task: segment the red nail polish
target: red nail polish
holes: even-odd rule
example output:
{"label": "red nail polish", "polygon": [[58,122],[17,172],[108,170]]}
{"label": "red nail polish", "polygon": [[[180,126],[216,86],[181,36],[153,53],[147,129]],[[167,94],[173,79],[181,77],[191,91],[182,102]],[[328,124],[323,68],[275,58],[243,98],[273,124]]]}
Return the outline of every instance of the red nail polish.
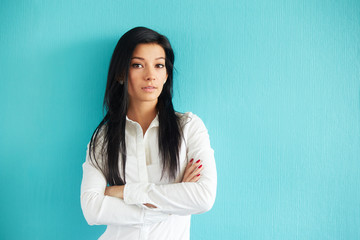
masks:
{"label": "red nail polish", "polygon": [[200,176],[200,174],[196,175],[199,176]]}
{"label": "red nail polish", "polygon": [[194,159],[193,158],[189,161],[192,162]]}
{"label": "red nail polish", "polygon": [[201,168],[203,166],[201,165],[197,168]]}
{"label": "red nail polish", "polygon": [[195,162],[198,163],[200,162],[200,158],[198,161]]}

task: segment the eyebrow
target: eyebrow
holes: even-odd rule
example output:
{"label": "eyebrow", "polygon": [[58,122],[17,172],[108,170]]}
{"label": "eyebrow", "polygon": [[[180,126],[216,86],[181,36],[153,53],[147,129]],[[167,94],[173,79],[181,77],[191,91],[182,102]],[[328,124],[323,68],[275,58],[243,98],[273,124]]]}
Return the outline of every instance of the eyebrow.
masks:
{"label": "eyebrow", "polygon": [[[138,57],[133,57],[130,59],[135,59],[146,60],[144,58]],[[159,57],[154,60],[163,59],[165,60],[165,58],[163,57]]]}

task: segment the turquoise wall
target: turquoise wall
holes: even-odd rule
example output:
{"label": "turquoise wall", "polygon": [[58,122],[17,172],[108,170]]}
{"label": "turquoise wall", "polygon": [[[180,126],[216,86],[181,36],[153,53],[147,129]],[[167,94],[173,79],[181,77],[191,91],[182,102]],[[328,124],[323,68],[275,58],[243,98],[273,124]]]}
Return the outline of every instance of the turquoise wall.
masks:
{"label": "turquoise wall", "polygon": [[102,117],[102,103],[109,60],[119,37],[134,26],[148,26],[168,36],[175,50],[177,72],[175,76],[174,104],[178,111],[192,111],[201,117],[208,128],[217,161],[218,175],[218,191],[216,203],[210,212],[192,218],[191,239],[360,239],[360,2],[355,0],[334,1],[310,0],[286,1],[282,0],[178,1],[39,1],[20,1],[1,0],[0,5],[0,124],[1,128],[0,149],[1,168],[0,173],[0,239],[96,239],[105,230],[104,226],[88,226],[81,212],[79,193],[86,147],[92,133]]}

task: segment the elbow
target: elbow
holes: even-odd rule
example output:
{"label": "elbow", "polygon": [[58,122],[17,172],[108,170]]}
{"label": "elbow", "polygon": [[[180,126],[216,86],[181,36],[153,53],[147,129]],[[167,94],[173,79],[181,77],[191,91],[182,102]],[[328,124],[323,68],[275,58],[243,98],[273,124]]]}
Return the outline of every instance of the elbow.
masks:
{"label": "elbow", "polygon": [[214,204],[215,200],[215,198],[211,198],[209,197],[210,198],[206,199],[203,200],[201,205],[203,205],[199,208],[201,209],[200,213],[204,213],[210,211],[212,208]]}
{"label": "elbow", "polygon": [[89,226],[90,225],[98,225],[96,219],[97,219],[96,216],[95,216],[88,212],[83,209],[83,214],[85,219]]}
{"label": "elbow", "polygon": [[82,193],[81,196],[81,207],[84,217],[86,221],[89,225],[99,225],[98,220],[99,211],[99,207],[96,206],[99,204],[96,204],[96,197],[98,196],[95,196],[90,193]]}
{"label": "elbow", "polygon": [[93,218],[90,216],[88,216],[84,214],[85,219],[88,224],[88,225],[92,226],[95,225],[99,225],[97,224],[96,223],[95,218]]}
{"label": "elbow", "polygon": [[198,205],[200,212],[199,210],[199,214],[204,213],[211,210],[215,202],[216,196],[216,188],[212,189],[210,189],[205,186],[203,186],[203,193],[200,199],[199,200]]}
{"label": "elbow", "polygon": [[212,208],[215,202],[215,197],[212,198],[206,202],[204,210],[206,211],[204,212],[210,211]]}

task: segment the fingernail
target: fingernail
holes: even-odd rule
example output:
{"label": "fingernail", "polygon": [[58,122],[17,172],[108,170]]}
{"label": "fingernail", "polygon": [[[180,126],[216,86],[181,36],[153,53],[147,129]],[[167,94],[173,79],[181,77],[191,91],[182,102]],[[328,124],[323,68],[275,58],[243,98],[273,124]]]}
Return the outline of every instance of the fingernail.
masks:
{"label": "fingernail", "polygon": [[200,158],[198,161],[195,162],[198,163],[200,162]]}
{"label": "fingernail", "polygon": [[196,175],[199,176],[200,176],[200,174]]}
{"label": "fingernail", "polygon": [[189,161],[192,162],[194,159],[193,158]]}
{"label": "fingernail", "polygon": [[197,168],[201,168],[203,166],[201,165]]}

